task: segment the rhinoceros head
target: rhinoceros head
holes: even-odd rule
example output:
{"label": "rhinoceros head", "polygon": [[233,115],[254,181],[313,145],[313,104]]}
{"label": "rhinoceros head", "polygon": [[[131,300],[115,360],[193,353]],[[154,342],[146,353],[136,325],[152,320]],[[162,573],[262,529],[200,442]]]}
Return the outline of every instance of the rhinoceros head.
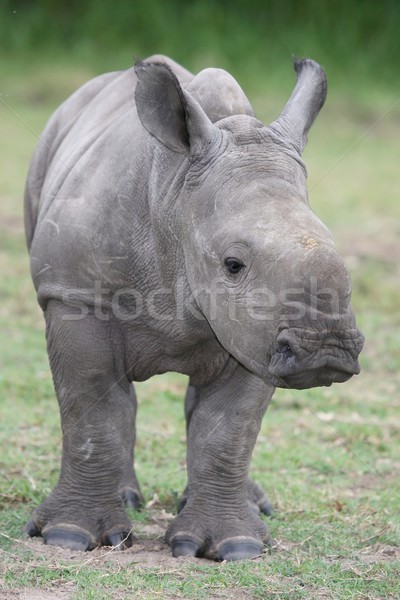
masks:
{"label": "rhinoceros head", "polygon": [[305,167],[301,155],[307,140],[307,134],[326,97],[326,79],[322,67],[310,60],[295,61],[297,80],[293,93],[277,120],[267,127],[254,117],[249,102],[236,82],[226,72],[209,70],[200,74],[183,90],[171,70],[162,64],[139,65],[136,103],[142,124],[160,143],[166,154],[178,156],[177,173],[170,198],[177,208],[179,226],[176,231],[183,248],[188,283],[197,304],[224,348],[249,370],[276,386],[303,388],[342,382],[359,372],[358,356],[363,344],[363,336],[357,328],[350,304],[351,284],[349,274],[335,247],[329,231],[312,211],[308,204]]}

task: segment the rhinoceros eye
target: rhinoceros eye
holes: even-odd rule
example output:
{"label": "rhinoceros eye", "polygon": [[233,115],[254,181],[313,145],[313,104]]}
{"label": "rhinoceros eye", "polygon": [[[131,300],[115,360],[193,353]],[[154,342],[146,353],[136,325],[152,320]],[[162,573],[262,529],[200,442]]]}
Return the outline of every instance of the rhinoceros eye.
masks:
{"label": "rhinoceros eye", "polygon": [[244,267],[245,267],[244,263],[240,261],[240,260],[233,257],[229,257],[225,259],[225,265],[230,273],[235,274],[239,273],[240,270]]}

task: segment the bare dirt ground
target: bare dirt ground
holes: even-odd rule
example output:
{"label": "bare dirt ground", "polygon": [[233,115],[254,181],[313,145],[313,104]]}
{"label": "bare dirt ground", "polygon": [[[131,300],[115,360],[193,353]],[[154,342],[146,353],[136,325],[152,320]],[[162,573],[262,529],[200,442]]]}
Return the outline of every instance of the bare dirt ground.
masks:
{"label": "bare dirt ground", "polygon": [[[15,539],[14,567],[19,576],[27,568],[32,569],[35,560],[30,559],[29,564],[24,563],[24,559],[20,552],[22,547],[31,555],[37,555],[38,565],[45,563],[47,568],[53,569],[68,568],[76,569],[76,575],[88,566],[101,570],[105,565],[113,567],[113,571],[132,565],[141,570],[155,570],[161,575],[179,573],[186,564],[220,566],[221,564],[210,560],[187,557],[177,559],[172,557],[171,550],[164,540],[164,536],[167,524],[174,516],[163,511],[155,510],[152,514],[148,524],[140,524],[140,531],[135,537],[132,547],[123,551],[107,547],[98,548],[90,552],[75,552],[57,547],[44,545],[41,538],[28,538],[20,541]],[[68,600],[76,590],[74,581],[51,581],[49,590],[29,587],[22,589],[15,589],[2,593],[0,580],[0,600],[16,599],[21,600]],[[120,597],[116,591],[115,596],[116,600]],[[239,596],[236,600],[242,600]]]}
{"label": "bare dirt ground", "polygon": [[[170,548],[163,539],[167,523],[173,516],[161,511],[153,510],[148,524],[140,525],[140,530],[131,548],[121,551],[106,547],[98,548],[89,553],[85,552],[75,552],[56,547],[44,545],[41,538],[27,538],[16,543],[15,550],[15,569],[19,577],[26,568],[32,569],[35,565],[31,558],[28,566],[20,553],[21,545],[32,555],[37,555],[37,566],[45,564],[47,569],[74,569],[77,575],[88,566],[100,570],[104,569],[104,577],[108,578],[109,566],[115,572],[131,565],[143,572],[153,571],[160,575],[176,575],[180,573],[184,576],[184,569],[190,565],[213,566],[217,569],[223,568],[224,563],[190,557],[176,559],[172,557]],[[68,600],[76,595],[75,581],[51,580],[48,589],[29,587],[22,589],[15,589],[2,593],[0,584],[0,600]],[[400,561],[400,547],[376,543],[372,537],[370,543],[354,559],[342,562],[342,567],[361,576],[366,574],[359,571],[360,564],[369,565],[379,562]],[[300,548],[304,542],[296,543],[281,540],[275,540],[271,551],[291,555]],[[245,591],[242,595],[235,590],[235,600],[248,600],[249,596]],[[229,598],[224,592],[210,596],[210,600]],[[126,598],[126,594],[115,589],[115,600]],[[331,594],[324,596],[321,589],[318,598],[324,600],[331,600]],[[254,562],[268,561],[268,554],[260,558],[255,558]]]}
{"label": "bare dirt ground", "polygon": [[[101,570],[103,566],[112,564],[115,569],[133,565],[142,571],[155,569],[160,575],[171,574],[179,574],[187,564],[214,566],[219,569],[223,563],[216,563],[207,559],[185,558],[176,559],[172,557],[170,549],[160,536],[155,538],[138,540],[131,548],[121,552],[107,548],[99,548],[90,553],[74,552],[44,545],[40,539],[27,540],[25,546],[46,560],[47,567],[59,569],[61,564],[76,567],[77,574],[88,565]],[[8,590],[4,593],[0,592],[0,600],[69,600],[76,592],[75,581],[51,581],[49,589],[27,587],[29,588]],[[378,562],[391,561],[400,561],[400,548],[377,543],[370,546],[357,556],[358,560],[350,560],[342,562],[343,569],[351,571],[361,576],[366,574],[358,570],[360,563],[371,565]],[[275,551],[291,553],[295,544],[279,541],[275,544]],[[235,600],[248,600],[250,595],[238,593],[235,589]],[[230,597],[224,594],[211,595],[209,600],[215,600]],[[126,597],[126,593],[121,593],[115,590],[115,600]],[[325,596],[318,594],[319,600],[324,600]],[[332,596],[327,594],[326,599],[331,600]],[[254,561],[260,562],[261,558]]]}

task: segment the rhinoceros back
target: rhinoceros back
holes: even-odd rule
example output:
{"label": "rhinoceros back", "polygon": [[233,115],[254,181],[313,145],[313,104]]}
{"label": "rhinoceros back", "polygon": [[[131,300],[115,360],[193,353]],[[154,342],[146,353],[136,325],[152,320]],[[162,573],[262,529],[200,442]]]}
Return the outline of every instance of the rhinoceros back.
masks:
{"label": "rhinoceros back", "polygon": [[90,115],[91,108],[96,102],[97,97],[107,88],[121,76],[121,72],[112,72],[97,77],[89,81],[68,98],[53,114],[40,137],[31,162],[25,188],[25,225],[28,248],[30,248],[35,230],[39,212],[43,202],[43,189],[46,179],[57,164],[59,173],[63,168],[68,169],[70,161],[66,165],[64,154],[61,147],[63,143],[73,130],[74,126],[84,113]]}

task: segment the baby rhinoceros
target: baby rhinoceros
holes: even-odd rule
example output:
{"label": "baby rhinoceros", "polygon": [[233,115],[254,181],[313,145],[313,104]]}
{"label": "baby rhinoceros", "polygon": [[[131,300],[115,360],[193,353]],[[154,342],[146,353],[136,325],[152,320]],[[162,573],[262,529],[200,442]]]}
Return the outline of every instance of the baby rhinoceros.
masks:
{"label": "baby rhinoceros", "polygon": [[34,154],[26,184],[25,217],[33,280],[46,323],[48,352],[61,415],[63,438],[61,470],[57,486],[34,512],[26,530],[32,536],[41,535],[46,543],[76,550],[90,550],[100,545],[131,546],[131,526],[123,505],[138,508],[142,499],[133,464],[136,406],[133,383],[167,371],[181,372],[190,378],[186,400],[188,484],[177,515],[165,534],[175,557],[187,555],[234,561],[259,555],[269,536],[259,513],[271,511],[262,490],[248,478],[248,468],[261,421],[276,386],[300,389],[346,381],[359,371],[358,356],[364,343],[350,307],[350,277],[327,229],[307,205],[306,170],[301,156],[309,130],[326,97],[326,78],[321,66],[309,59],[295,61],[297,80],[293,93],[279,117],[267,127],[257,119],[239,84],[223,69],[206,69],[194,76],[169,58],[154,56],[128,70],[101,75],[80,88],[52,115]]}

